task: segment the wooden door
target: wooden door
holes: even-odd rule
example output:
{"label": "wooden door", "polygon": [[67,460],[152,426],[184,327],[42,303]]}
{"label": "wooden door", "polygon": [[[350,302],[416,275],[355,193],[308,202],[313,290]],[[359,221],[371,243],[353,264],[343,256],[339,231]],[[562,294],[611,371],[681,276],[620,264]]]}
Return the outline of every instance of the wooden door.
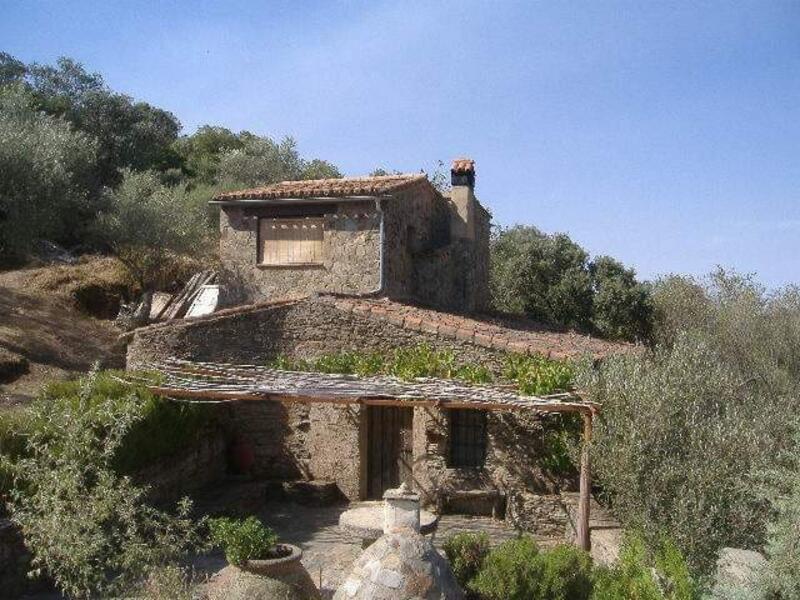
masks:
{"label": "wooden door", "polygon": [[412,431],[413,409],[397,407],[370,406],[367,410],[368,427],[367,432],[368,453],[367,458],[367,494],[369,499],[381,499],[386,490],[398,487],[402,481],[411,484],[412,464]]}

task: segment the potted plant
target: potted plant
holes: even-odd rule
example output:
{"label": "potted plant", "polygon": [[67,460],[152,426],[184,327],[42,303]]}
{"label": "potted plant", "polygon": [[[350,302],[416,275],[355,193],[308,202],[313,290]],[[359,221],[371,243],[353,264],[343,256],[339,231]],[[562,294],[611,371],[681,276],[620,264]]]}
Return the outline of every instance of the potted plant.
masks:
{"label": "potted plant", "polygon": [[310,576],[301,563],[302,551],[298,546],[278,542],[278,537],[273,530],[264,526],[257,517],[251,516],[244,519],[218,518],[209,522],[212,541],[216,546],[221,547],[230,566],[220,572],[212,583],[209,595],[213,598],[264,600],[275,598],[290,600],[316,600],[321,597]]}

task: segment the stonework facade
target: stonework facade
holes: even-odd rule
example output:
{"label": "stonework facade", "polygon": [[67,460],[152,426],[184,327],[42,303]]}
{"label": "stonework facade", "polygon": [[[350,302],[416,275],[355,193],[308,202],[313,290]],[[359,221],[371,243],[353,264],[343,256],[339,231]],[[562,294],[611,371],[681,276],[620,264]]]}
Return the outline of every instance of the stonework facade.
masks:
{"label": "stonework facade", "polygon": [[[319,193],[338,194],[318,199],[290,198],[300,190],[307,194],[313,182],[296,182],[300,188],[292,187],[290,182],[256,190],[237,192],[234,198],[220,195],[220,255],[226,284],[233,304],[269,300],[318,293],[372,295],[416,301],[426,305],[463,312],[485,309],[488,304],[488,257],[490,214],[480,205],[471,188],[454,191],[452,196],[462,198],[460,205],[438,192],[424,176],[393,176],[403,184],[371,197],[352,194],[371,189],[366,183],[387,178],[344,179],[333,189],[322,181]],[[278,223],[282,220],[313,219],[322,224],[323,234],[319,261],[305,264],[266,264],[261,257],[260,222],[266,219]]]}

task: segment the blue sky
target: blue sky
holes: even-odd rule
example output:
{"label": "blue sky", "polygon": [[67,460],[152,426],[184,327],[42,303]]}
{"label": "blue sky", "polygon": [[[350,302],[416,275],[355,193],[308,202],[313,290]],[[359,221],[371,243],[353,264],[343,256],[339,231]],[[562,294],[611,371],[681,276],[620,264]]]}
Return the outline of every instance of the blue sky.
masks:
{"label": "blue sky", "polygon": [[0,48],[25,61],[53,62],[59,55],[70,55],[104,76],[111,87],[175,112],[188,133],[205,122],[275,136],[294,135],[304,155],[329,159],[348,174],[365,174],[378,166],[412,172],[461,155],[477,160],[477,193],[501,224],[528,223],[550,232],[565,231],[594,254],[609,254],[634,267],[644,279],[671,272],[704,274],[718,265],[756,274],[770,287],[800,280],[800,2],[469,2],[270,2],[260,1],[60,2],[0,0]]}

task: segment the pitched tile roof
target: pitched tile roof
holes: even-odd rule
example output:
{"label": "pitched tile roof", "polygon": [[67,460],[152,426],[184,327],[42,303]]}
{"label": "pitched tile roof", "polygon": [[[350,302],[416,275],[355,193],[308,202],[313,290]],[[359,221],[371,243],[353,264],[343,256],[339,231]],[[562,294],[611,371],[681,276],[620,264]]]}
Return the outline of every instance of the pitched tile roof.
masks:
{"label": "pitched tile roof", "polygon": [[383,321],[411,330],[424,332],[506,352],[526,354],[540,354],[558,359],[589,355],[596,359],[613,354],[629,351],[635,348],[632,344],[609,341],[571,331],[558,330],[528,320],[494,316],[467,316],[433,310],[389,300],[384,298],[374,299],[351,297],[323,297],[320,299],[331,301],[340,310]]}
{"label": "pitched tile roof", "polygon": [[120,339],[129,340],[139,333],[156,329],[179,327],[190,327],[207,322],[222,320],[238,315],[268,310],[282,306],[308,302],[324,302],[343,312],[378,321],[382,321],[407,329],[500,351],[524,354],[540,354],[555,359],[576,358],[587,354],[596,360],[610,355],[633,351],[638,347],[628,343],[610,341],[571,331],[558,330],[529,320],[489,315],[466,316],[429,309],[384,298],[369,298],[333,295],[295,296],[228,308],[203,316],[157,323],[142,327],[122,335]]}
{"label": "pitched tile roof", "polygon": [[285,181],[256,188],[221,193],[214,197],[214,201],[224,201],[250,199],[278,199],[330,197],[365,196],[374,196],[392,194],[427,180],[426,175],[417,173],[380,176],[292,181]]}

